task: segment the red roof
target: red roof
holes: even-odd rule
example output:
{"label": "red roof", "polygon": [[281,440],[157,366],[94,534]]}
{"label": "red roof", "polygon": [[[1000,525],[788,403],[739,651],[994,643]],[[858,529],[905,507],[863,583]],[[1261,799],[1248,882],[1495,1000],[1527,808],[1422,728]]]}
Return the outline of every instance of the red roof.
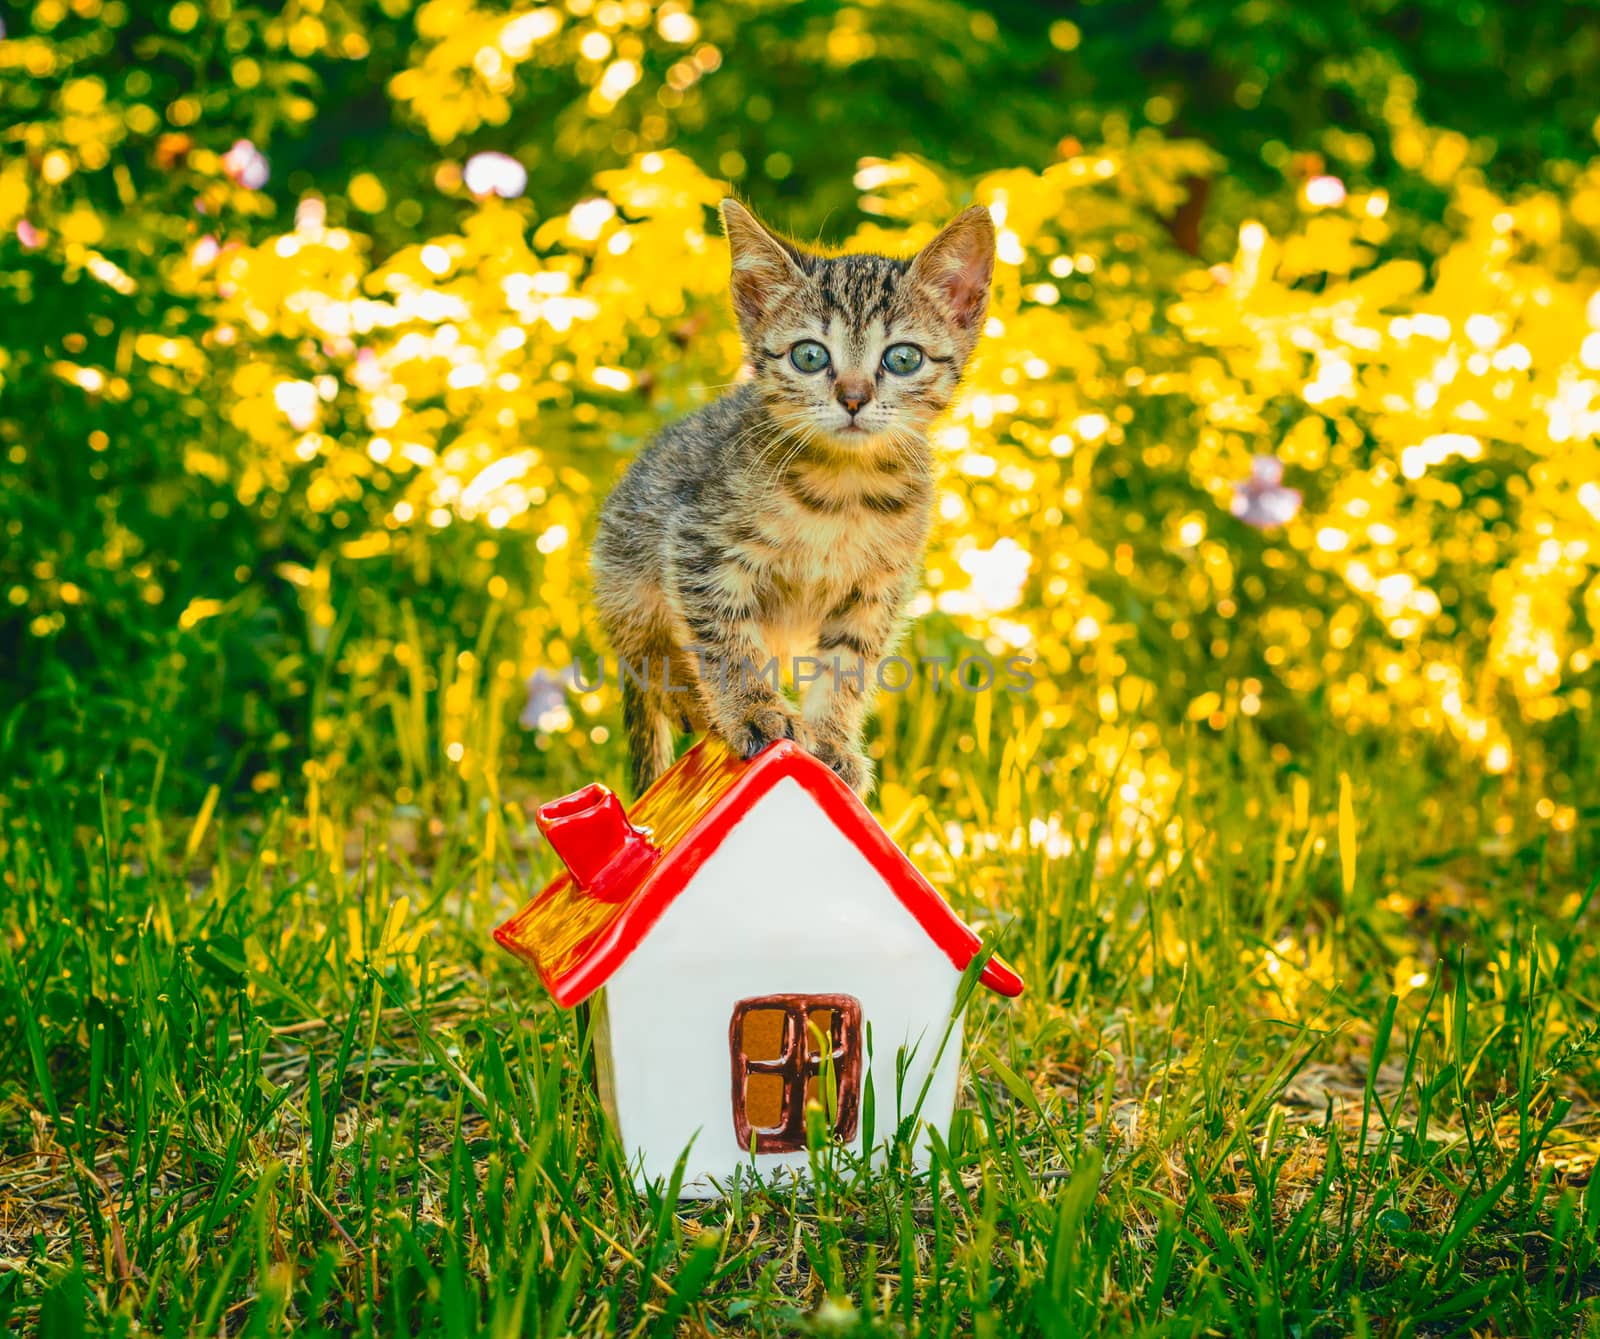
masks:
{"label": "red roof", "polygon": [[[630,955],[736,824],[780,781],[790,777],[802,787],[855,846],[958,971],[965,969],[982,948],[978,935],[960,919],[835,773],[791,742],[781,741],[744,763],[717,737],[709,736],[696,745],[648,790],[627,816],[609,789],[596,784],[540,808],[538,823],[568,867],[518,913],[495,930],[496,941],[534,967],[559,1005],[572,1008],[601,987]],[[999,994],[1016,997],[1024,989],[1020,976],[996,955],[984,965],[980,981]]]}

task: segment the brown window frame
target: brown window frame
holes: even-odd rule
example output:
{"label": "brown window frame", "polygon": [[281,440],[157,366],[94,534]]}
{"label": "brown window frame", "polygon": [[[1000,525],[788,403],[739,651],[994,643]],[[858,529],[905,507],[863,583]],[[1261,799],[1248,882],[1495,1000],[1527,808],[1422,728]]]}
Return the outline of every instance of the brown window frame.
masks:
{"label": "brown window frame", "polygon": [[[735,1005],[728,1031],[732,1067],[732,1111],[735,1134],[742,1149],[760,1154],[803,1151],[806,1147],[805,1092],[808,1079],[820,1076],[831,1057],[838,1103],[831,1134],[846,1143],[856,1135],[859,1114],[861,1005],[855,997],[841,994],[781,994],[742,999]],[[784,1079],[783,1124],[772,1128],[752,1127],[746,1114],[746,1080],[751,1073],[776,1074]],[[749,1013],[765,1010],[781,1011],[785,1015],[783,1053],[776,1059],[750,1059],[742,1045],[744,1020]],[[808,1020],[812,1011],[831,1010],[830,1053],[813,1052]]]}

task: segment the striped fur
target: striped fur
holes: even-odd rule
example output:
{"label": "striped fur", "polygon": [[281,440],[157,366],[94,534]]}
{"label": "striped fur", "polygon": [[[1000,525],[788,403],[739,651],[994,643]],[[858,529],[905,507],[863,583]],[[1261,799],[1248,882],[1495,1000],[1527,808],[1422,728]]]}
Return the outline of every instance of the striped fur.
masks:
{"label": "striped fur", "polygon": [[[646,788],[673,761],[673,731],[714,729],[746,757],[778,738],[796,738],[864,795],[872,785],[860,738],[879,659],[890,651],[917,578],[931,520],[934,483],[926,430],[952,398],[982,328],[993,264],[994,231],[985,209],[968,209],[911,261],[873,255],[820,256],[772,235],[735,201],[725,201],[722,212],[731,247],[733,300],[752,376],[731,392],[661,433],[636,459],[603,508],[592,564],[598,611],[620,659],[648,668],[647,683],[624,679],[625,715],[636,788]],[[826,673],[806,690],[801,708],[752,670],[799,655],[865,666],[865,673]],[[887,347],[913,343],[925,356],[916,372],[900,376],[882,365]],[[790,355],[806,339],[825,345],[830,365],[807,374]]]}

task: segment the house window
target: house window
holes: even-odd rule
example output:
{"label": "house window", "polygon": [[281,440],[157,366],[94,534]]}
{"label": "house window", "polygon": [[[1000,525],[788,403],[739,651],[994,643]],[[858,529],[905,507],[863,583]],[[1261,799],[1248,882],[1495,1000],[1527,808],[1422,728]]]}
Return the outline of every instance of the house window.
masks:
{"label": "house window", "polygon": [[831,1117],[831,1133],[846,1142],[856,1134],[859,1105],[860,1069],[860,1003],[853,996],[788,994],[744,999],[735,1006],[729,1032],[732,1067],[732,1104],[735,1133],[741,1147],[759,1153],[793,1152],[806,1148],[805,1113],[808,1101],[817,1100]]}

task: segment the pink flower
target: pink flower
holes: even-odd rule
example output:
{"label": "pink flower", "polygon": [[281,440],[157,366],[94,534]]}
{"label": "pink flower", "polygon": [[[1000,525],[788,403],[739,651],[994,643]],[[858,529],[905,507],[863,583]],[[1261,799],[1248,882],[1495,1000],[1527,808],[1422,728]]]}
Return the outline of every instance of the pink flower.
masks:
{"label": "pink flower", "polygon": [[249,139],[238,139],[221,159],[225,174],[236,184],[256,191],[265,185],[270,175],[270,165],[264,154]]}
{"label": "pink flower", "polygon": [[377,355],[372,348],[362,347],[357,353],[351,379],[360,388],[370,390],[375,388],[383,382],[383,373]]}
{"label": "pink flower", "polygon": [[190,258],[192,266],[196,269],[205,269],[215,262],[221,250],[218,240],[214,234],[206,234],[195,245]]}
{"label": "pink flower", "polygon": [[1253,460],[1250,478],[1234,483],[1234,496],[1230,509],[1232,515],[1246,524],[1262,530],[1278,527],[1293,519],[1300,509],[1302,498],[1300,491],[1282,485],[1283,465],[1274,455],[1256,455]]}
{"label": "pink flower", "polygon": [[322,230],[326,221],[326,204],[320,197],[309,195],[302,198],[296,208],[295,221],[296,231],[304,235],[317,236]]}
{"label": "pink flower", "polygon": [[36,249],[43,245],[44,236],[28,219],[20,219],[16,225],[16,235],[23,246],[28,249]]}

